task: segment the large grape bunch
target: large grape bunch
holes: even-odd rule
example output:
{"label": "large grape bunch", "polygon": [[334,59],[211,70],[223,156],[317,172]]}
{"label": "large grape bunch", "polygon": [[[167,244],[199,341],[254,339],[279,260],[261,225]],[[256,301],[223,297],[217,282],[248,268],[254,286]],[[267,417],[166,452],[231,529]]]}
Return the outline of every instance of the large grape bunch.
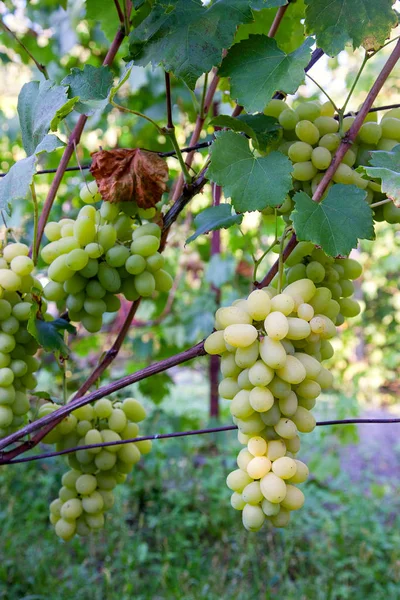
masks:
{"label": "large grape bunch", "polygon": [[[340,131],[339,120],[334,118],[334,108],[330,102],[321,105],[317,102],[305,102],[300,104],[293,110],[282,100],[272,100],[265,109],[265,114],[277,118],[283,129],[283,139],[278,150],[286,154],[293,163],[293,176],[296,190],[302,189],[310,195],[314,194],[340,143],[343,135],[348,131],[355,119],[354,115],[345,117]],[[349,148],[337,170],[329,187],[335,183],[352,184],[367,191],[366,201],[371,204],[385,199],[380,183],[370,179],[355,169],[369,164],[371,151],[381,150],[390,151],[400,143],[400,109],[394,108],[385,113],[378,124],[378,112],[369,113],[359,132],[354,144]],[[400,223],[400,209],[390,202],[374,209],[374,216],[377,221],[385,220],[390,223]],[[294,205],[289,196],[282,206],[280,211],[288,218]],[[273,209],[266,209],[267,214]]]}
{"label": "large grape bunch", "polygon": [[[134,466],[140,459],[142,455],[151,451],[151,440],[141,441],[77,451],[67,455],[67,463],[70,468],[63,476],[58,498],[50,503],[50,521],[55,527],[56,535],[68,542],[76,534],[84,536],[103,527],[105,522],[104,513],[113,507],[114,501],[113,489],[119,484],[124,482]],[[89,404],[75,410],[52,430],[44,439],[44,443],[55,444],[57,450],[63,450],[83,445],[116,442],[138,437],[139,431],[138,423],[144,419],[146,414],[141,404],[133,398],[113,402],[106,397],[97,401],[93,406]],[[39,408],[38,419],[56,410],[58,405],[46,403]]]}
{"label": "large grape bunch", "polygon": [[54,301],[68,309],[70,321],[79,322],[91,333],[101,330],[104,312],[118,312],[120,305],[118,294],[124,295],[127,300],[133,301],[141,297],[150,297],[155,290],[166,292],[172,287],[172,279],[169,273],[164,270],[164,257],[158,252],[160,245],[161,229],[157,224],[149,222],[141,225],[134,221],[136,217],[152,216],[154,209],[142,211],[134,202],[115,204],[103,202],[98,210],[90,204],[100,199],[95,182],[88,189],[85,185],[81,192],[82,200],[91,202],[80,210],[76,221],[68,218],[62,219],[58,222],[49,222],[46,226],[44,232],[50,243],[42,248],[41,257],[49,266],[48,271],[49,283],[45,286],[44,293],[47,300]]}
{"label": "large grape bunch", "polygon": [[[232,306],[218,309],[215,320],[215,331],[205,340],[205,349],[208,353],[221,355],[221,370],[223,377],[218,390],[222,397],[231,400],[230,411],[239,430],[238,441],[245,446],[239,453],[237,459],[238,468],[228,475],[227,484],[232,491],[231,502],[233,508],[241,511],[244,527],[251,531],[258,531],[268,518],[276,528],[288,525],[291,511],[301,508],[304,502],[304,493],[296,486],[308,478],[308,467],[296,457],[300,447],[299,433],[308,433],[314,429],[316,422],[311,412],[321,391],[332,385],[332,375],[320,362],[333,357],[333,349],[329,339],[335,336],[340,304],[332,298],[332,291],[327,287],[317,287],[310,278],[302,278],[288,284],[280,294],[272,285],[264,290],[255,290],[244,300],[235,301]],[[349,281],[360,273],[360,266],[352,259],[335,259],[332,269],[339,266],[341,281]],[[342,314],[351,312],[340,307]]]}
{"label": "large grape bunch", "polygon": [[[38,348],[38,344],[27,328],[34,300],[32,293],[35,289],[39,293],[42,288],[41,284],[32,274],[34,267],[32,259],[28,257],[29,249],[24,243],[9,243],[0,251],[0,438],[14,431],[24,423],[30,407],[27,391],[36,388],[36,378],[34,374],[40,366],[40,361],[34,356]],[[41,318],[46,319],[50,318],[46,313],[46,305],[44,301],[38,310],[42,311]]]}

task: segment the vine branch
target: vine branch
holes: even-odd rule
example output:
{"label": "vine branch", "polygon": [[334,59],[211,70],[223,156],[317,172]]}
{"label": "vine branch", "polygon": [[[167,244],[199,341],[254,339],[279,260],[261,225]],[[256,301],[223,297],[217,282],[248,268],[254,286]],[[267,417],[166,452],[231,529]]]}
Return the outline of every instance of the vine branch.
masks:
{"label": "vine branch", "polygon": [[8,33],[21,47],[25,52],[32,60],[35,64],[39,71],[42,73],[47,81],[49,77],[46,66],[38,61],[30,51],[24,44],[10,28],[6,25],[2,19],[0,19],[0,25],[6,33]]}

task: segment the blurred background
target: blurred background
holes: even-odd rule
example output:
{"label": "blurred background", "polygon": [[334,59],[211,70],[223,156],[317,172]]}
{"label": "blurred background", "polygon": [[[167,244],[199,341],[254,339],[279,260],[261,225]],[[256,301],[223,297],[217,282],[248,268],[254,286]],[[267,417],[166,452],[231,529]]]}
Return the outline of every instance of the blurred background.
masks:
{"label": "blurred background", "polygon": [[[258,534],[248,534],[241,525],[240,514],[231,509],[225,477],[234,466],[238,446],[236,432],[155,441],[151,452],[117,492],[117,502],[108,517],[104,532],[90,538],[61,543],[48,522],[48,504],[57,494],[65,464],[61,458],[0,468],[0,599],[9,600],[92,600],[203,599],[282,598],[286,600],[397,600],[400,596],[400,442],[400,425],[323,426],[303,438],[303,455],[312,473],[305,487],[306,505],[283,531],[266,527]],[[165,254],[170,272],[175,274],[175,283],[169,298],[161,294],[153,301],[143,301],[119,357],[103,379],[105,383],[186,349],[206,336],[213,327],[213,316],[219,302],[224,305],[250,292],[253,269],[251,254],[260,255],[274,237],[271,218],[248,212],[243,222],[241,235],[236,228],[221,232],[221,252],[212,256],[210,236],[202,236],[189,245],[184,242],[194,230],[192,217],[211,202],[208,186],[196,197],[173,230]],[[334,372],[334,390],[320,399],[315,410],[316,420],[348,418],[358,416],[386,418],[399,415],[400,265],[400,226],[377,222],[375,242],[362,242],[354,255],[365,267],[356,294],[363,307],[361,314],[340,328],[340,335],[334,342],[336,353],[329,367]],[[118,25],[116,17],[104,19],[102,28],[86,14],[84,0],[68,1],[68,12],[50,0],[16,1],[0,3],[0,17],[47,68],[52,79],[60,82],[73,66],[100,65]],[[149,413],[143,429],[150,435],[231,423],[227,401],[216,402],[210,391],[208,356],[148,379],[124,391],[142,400]],[[16,110],[19,91],[25,82],[43,77],[11,36],[0,28],[0,171],[4,173],[24,155]],[[109,107],[90,117],[72,164],[86,165],[98,147],[140,147],[162,151],[170,150],[169,142],[146,121]],[[116,318],[111,315],[102,334],[87,335],[83,329],[69,339],[72,353],[68,366],[68,390],[72,394],[95,367],[102,352],[109,347],[129,308],[126,302]],[[121,103],[165,125],[164,75],[161,70],[135,68],[120,93]],[[339,105],[344,100],[361,64],[363,53],[349,48],[334,59],[323,57],[310,72]],[[194,94],[173,78],[174,120],[180,145],[185,146],[190,138],[202,89],[201,80]],[[88,171],[65,175],[50,218],[75,217],[80,207],[79,188]],[[31,243],[33,224],[31,201],[16,202],[7,223],[19,240]],[[369,62],[360,79],[349,110],[357,110],[390,52],[390,45]],[[44,354],[38,387],[60,397],[61,376],[53,357]],[[397,68],[385,85],[376,106],[400,102],[400,72]],[[223,81],[215,98],[214,112],[229,114],[228,81]],[[308,80],[288,103],[307,98],[324,100],[319,88]],[[34,180],[40,201],[44,200],[52,175],[41,175]],[[301,35],[302,0],[296,0],[297,21],[288,22],[294,38]],[[78,116],[73,112],[64,122],[60,137],[65,141]],[[46,155],[45,168],[57,167],[62,150]],[[170,189],[178,171],[177,160],[170,158]],[[273,258],[267,257],[259,267],[258,277],[264,276]],[[117,78],[125,64],[121,58],[111,68]],[[197,171],[207,154],[199,152],[192,167]],[[265,28],[271,22],[276,10],[265,9]],[[211,139],[212,127],[202,133],[202,140]],[[238,35],[246,35],[245,25],[240,27]],[[107,9],[99,2],[99,15]]]}

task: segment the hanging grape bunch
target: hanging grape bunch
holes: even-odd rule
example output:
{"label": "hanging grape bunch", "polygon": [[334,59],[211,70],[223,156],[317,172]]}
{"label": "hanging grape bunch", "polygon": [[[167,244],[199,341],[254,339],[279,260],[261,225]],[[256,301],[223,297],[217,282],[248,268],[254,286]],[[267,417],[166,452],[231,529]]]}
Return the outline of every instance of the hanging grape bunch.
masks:
{"label": "hanging grape bunch", "polygon": [[168,272],[164,270],[164,258],[158,251],[160,247],[161,229],[156,223],[139,224],[139,220],[154,217],[155,209],[139,209],[135,202],[112,203],[103,201],[97,210],[92,204],[101,200],[95,181],[81,188],[81,199],[89,204],[80,209],[77,219],[62,219],[58,222],[48,222],[44,231],[50,243],[42,248],[41,256],[45,263],[49,265],[48,274],[50,281],[45,287],[44,294],[47,300],[54,301],[68,309],[70,321],[79,322],[90,332],[96,332],[101,329],[104,313],[118,311],[120,306],[119,293],[131,302],[141,297],[151,297],[155,290],[166,293],[172,287],[172,278]]}
{"label": "hanging grape bunch", "polygon": [[223,377],[218,390],[222,397],[231,401],[230,411],[239,430],[238,441],[245,446],[239,453],[237,460],[238,468],[227,477],[227,485],[232,490],[231,505],[242,512],[243,525],[250,531],[258,531],[268,518],[276,528],[288,525],[291,511],[301,508],[304,502],[304,494],[297,486],[308,478],[308,467],[296,457],[300,449],[300,433],[312,432],[316,423],[311,412],[321,391],[332,385],[332,374],[320,363],[334,355],[329,340],[336,335],[336,325],[342,323],[344,316],[355,316],[359,311],[358,303],[348,297],[352,291],[352,280],[361,274],[361,266],[353,259],[330,259],[311,244],[296,248],[288,274],[291,281],[280,294],[272,285],[265,290],[254,290],[246,300],[238,300],[231,306],[218,309],[215,320],[215,330],[204,343],[207,353],[221,355],[221,370]]}
{"label": "hanging grape bunch", "polygon": [[[16,430],[25,422],[30,406],[27,391],[36,388],[36,378],[34,374],[40,366],[40,361],[34,356],[38,349],[39,345],[28,330],[28,321],[31,316],[32,308],[35,304],[33,293],[40,294],[41,284],[32,274],[34,267],[33,261],[28,255],[29,249],[24,243],[9,243],[0,251],[0,438]],[[42,301],[39,310],[41,319],[52,319],[46,312],[46,303]]]}
{"label": "hanging grape bunch", "polygon": [[[305,102],[298,105],[294,110],[281,100],[272,100],[264,111],[266,115],[277,118],[283,129],[283,139],[278,149],[289,157],[293,164],[292,176],[295,183],[295,191],[303,190],[312,197],[341,142],[342,138],[350,128],[355,119],[352,115],[344,118],[342,124],[334,116],[334,108],[331,103]],[[378,112],[369,113],[359,132],[355,142],[349,148],[337,169],[328,188],[337,183],[354,185],[367,192],[366,200],[369,204],[378,202],[386,198],[381,189],[381,184],[369,178],[358,168],[369,164],[370,156],[369,152],[379,150],[390,151],[400,143],[400,108],[390,109],[377,123]],[[391,202],[374,208],[374,218],[378,221],[385,220],[391,224],[400,222],[400,209]],[[293,201],[288,197],[279,212],[288,218],[293,207]],[[268,215],[273,209],[265,209]]]}
{"label": "hanging grape bunch", "polygon": [[[151,440],[135,442],[75,451],[67,456],[66,461],[70,468],[63,476],[58,498],[50,504],[50,521],[55,527],[56,535],[68,542],[75,534],[86,536],[93,530],[100,530],[104,525],[104,513],[113,507],[114,501],[113,489],[119,484],[124,482],[134,466],[140,459],[142,454],[147,454],[151,449]],[[115,442],[134,438],[139,435],[138,423],[144,419],[147,414],[141,404],[133,398],[113,402],[106,398],[102,398],[92,405],[88,404],[75,410],[52,430],[43,441],[49,444],[55,444],[57,451],[84,445]],[[39,418],[57,410],[57,405],[49,402],[41,406],[38,412]]]}

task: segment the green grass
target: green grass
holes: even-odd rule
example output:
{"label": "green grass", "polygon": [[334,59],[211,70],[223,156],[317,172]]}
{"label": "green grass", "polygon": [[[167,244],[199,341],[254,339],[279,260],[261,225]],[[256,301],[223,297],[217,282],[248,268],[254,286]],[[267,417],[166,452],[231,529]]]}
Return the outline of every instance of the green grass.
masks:
{"label": "green grass", "polygon": [[[235,432],[227,434],[155,442],[154,450],[117,494],[117,502],[108,517],[105,531],[86,541],[78,538],[67,544],[58,540],[47,520],[48,504],[57,494],[63,463],[58,460],[2,468],[0,472],[0,519],[1,535],[0,558],[0,598],[6,600],[156,600],[172,599],[199,600],[251,599],[314,600],[398,600],[400,579],[400,500],[393,486],[359,488],[342,474],[310,481],[305,487],[306,504],[286,530],[274,530],[265,526],[258,535],[243,531],[239,514],[229,507],[229,493],[225,485],[226,474],[234,466]],[[181,417],[158,417],[156,430],[177,430],[188,425]],[[335,451],[331,438],[321,438],[316,446],[322,457]]]}

